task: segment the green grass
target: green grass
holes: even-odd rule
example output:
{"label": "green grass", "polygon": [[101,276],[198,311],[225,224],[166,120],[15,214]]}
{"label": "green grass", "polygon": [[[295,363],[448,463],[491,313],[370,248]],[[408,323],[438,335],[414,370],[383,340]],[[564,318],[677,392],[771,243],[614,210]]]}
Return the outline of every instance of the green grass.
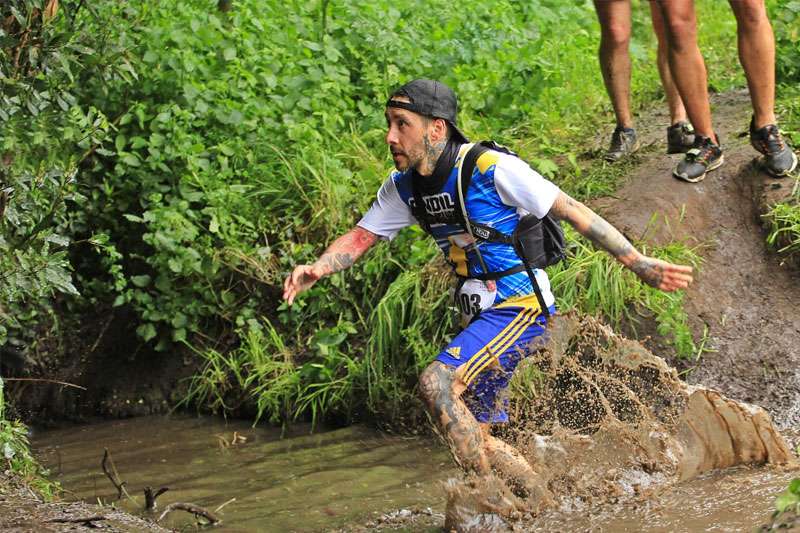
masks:
{"label": "green grass", "polygon": [[8,470],[13,474],[20,476],[23,480],[46,500],[50,500],[60,492],[60,485],[47,479],[48,471],[42,468],[31,453],[27,436],[28,431],[25,425],[20,422],[6,419],[6,411],[2,378],[0,378],[0,464],[4,465],[4,470]]}
{"label": "green grass", "polygon": [[[571,244],[570,255],[566,261],[548,269],[553,293],[556,295],[558,308],[565,311],[575,309],[583,313],[602,317],[614,327],[618,327],[623,318],[634,324],[637,320],[634,310],[654,316],[660,334],[671,337],[677,356],[694,359],[698,353],[683,305],[685,295],[682,291],[667,293],[653,288],[645,284],[607,253],[596,249],[570,227],[565,227],[567,239]],[[665,247],[650,249],[642,243],[638,247],[642,252],[667,261],[699,267],[701,260],[698,251],[679,243],[673,243]]]}
{"label": "green grass", "polygon": [[800,257],[800,196],[798,192],[800,181],[796,181],[791,200],[774,205],[764,216],[770,222],[770,228],[767,238],[768,244],[782,254],[793,259]]}

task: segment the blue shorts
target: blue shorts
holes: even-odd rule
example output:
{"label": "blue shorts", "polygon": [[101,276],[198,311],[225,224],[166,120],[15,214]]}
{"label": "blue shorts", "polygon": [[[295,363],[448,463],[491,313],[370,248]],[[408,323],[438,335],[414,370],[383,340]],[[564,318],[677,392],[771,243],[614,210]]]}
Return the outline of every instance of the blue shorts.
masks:
{"label": "blue shorts", "polygon": [[[541,312],[535,295],[509,299],[509,300],[483,311],[437,356],[436,360],[456,369],[467,364],[462,377],[467,386],[462,398],[478,421],[482,423],[500,423],[509,421],[505,409],[507,401],[499,396],[507,388],[516,365],[529,353],[528,345],[535,340],[543,341],[547,319]],[[549,308],[551,314],[555,313],[555,306]]]}

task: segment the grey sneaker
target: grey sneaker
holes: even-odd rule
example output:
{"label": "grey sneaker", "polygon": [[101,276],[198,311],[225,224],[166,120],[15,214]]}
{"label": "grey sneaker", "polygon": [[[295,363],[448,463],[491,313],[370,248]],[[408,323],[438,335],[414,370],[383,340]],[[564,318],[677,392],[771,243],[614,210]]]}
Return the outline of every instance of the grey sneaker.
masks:
{"label": "grey sneaker", "polygon": [[696,134],[694,146],[686,152],[685,158],[680,161],[672,173],[677,178],[692,183],[700,182],[705,178],[706,173],[717,168],[723,164],[724,160],[721,148],[707,137]]}
{"label": "grey sneaker", "polygon": [[667,154],[684,153],[693,147],[695,139],[694,127],[688,122],[684,121],[680,121],[667,128]]}
{"label": "grey sneaker", "polygon": [[758,151],[764,155],[764,165],[767,171],[775,177],[785,177],[790,175],[797,166],[798,158],[790,146],[786,143],[776,125],[772,124],[767,125],[757,130],[754,127],[754,119],[751,119],[750,128],[750,141],[752,146]]}
{"label": "grey sneaker", "polygon": [[605,161],[615,162],[626,156],[631,154],[639,148],[639,145],[635,130],[632,128],[624,128],[618,125],[613,132],[610,146],[604,156]]}

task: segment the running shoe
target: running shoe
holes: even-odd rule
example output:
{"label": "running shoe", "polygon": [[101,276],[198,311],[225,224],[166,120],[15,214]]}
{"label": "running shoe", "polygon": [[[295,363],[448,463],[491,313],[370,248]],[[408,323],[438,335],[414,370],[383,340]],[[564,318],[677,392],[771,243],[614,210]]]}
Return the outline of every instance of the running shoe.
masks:
{"label": "running shoe", "polygon": [[710,138],[700,135],[695,135],[695,141],[693,147],[687,151],[685,157],[678,164],[672,174],[677,178],[692,183],[696,183],[702,181],[705,177],[707,172],[711,171],[721,166],[724,161],[722,151],[719,145],[714,143]]}
{"label": "running shoe", "polygon": [[639,147],[639,145],[635,130],[632,128],[624,128],[618,125],[613,132],[610,146],[608,150],[604,155],[604,159],[609,162],[615,162],[636,151]]}
{"label": "running shoe", "polygon": [[797,168],[798,159],[791,147],[786,143],[776,125],[770,124],[756,130],[754,126],[754,119],[751,119],[750,128],[750,142],[755,149],[764,155],[764,165],[767,171],[773,176],[778,178],[788,176]]}
{"label": "running shoe", "polygon": [[684,153],[693,147],[695,139],[694,129],[690,123],[686,121],[680,121],[667,128],[667,154]]}

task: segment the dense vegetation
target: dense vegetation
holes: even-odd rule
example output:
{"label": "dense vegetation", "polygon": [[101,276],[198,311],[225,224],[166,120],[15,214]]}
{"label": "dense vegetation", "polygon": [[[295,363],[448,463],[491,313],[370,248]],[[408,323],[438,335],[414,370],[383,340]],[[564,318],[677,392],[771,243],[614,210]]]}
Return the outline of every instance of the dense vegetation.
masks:
{"label": "dense vegetation", "polygon": [[[510,145],[567,191],[583,200],[613,191],[623,167],[609,167],[585,156],[598,130],[611,130],[612,118],[595,59],[599,33],[591,1],[559,1],[471,3],[454,10],[451,2],[292,2],[241,0],[221,11],[214,2],[143,2],[12,0],[0,13],[0,349],[31,352],[42,337],[62,335],[64,323],[100,309],[126,309],[136,318],[139,341],[156,350],[186,349],[196,354],[199,368],[185,401],[213,410],[231,411],[246,403],[274,422],[305,416],[349,419],[356,415],[379,414],[392,423],[413,415],[415,376],[452,332],[447,299],[448,279],[431,242],[412,227],[390,244],[381,244],[353,269],[317,285],[290,309],[279,301],[283,278],[295,264],[312,261],[333,238],[350,227],[367,207],[390,166],[384,143],[383,103],[392,88],[413,77],[436,77],[458,89],[463,129],[475,138],[495,138]],[[571,261],[551,272],[561,307],[599,313],[615,324],[636,304],[656,314],[662,331],[673,336],[677,353],[694,358],[701,352],[687,327],[680,295],[656,294],[577,238]],[[715,20],[700,31],[713,87],[720,90],[744,84],[735,57],[735,22],[727,10],[721,15],[710,0],[698,3],[702,20]],[[646,2],[635,2],[634,103],[637,110],[661,99]],[[771,5],[779,10],[780,78],[789,84],[800,76],[800,47],[795,22],[799,3],[781,0]],[[800,95],[786,91],[783,126],[791,133],[800,125]],[[681,245],[649,252],[697,264],[698,257]]]}

